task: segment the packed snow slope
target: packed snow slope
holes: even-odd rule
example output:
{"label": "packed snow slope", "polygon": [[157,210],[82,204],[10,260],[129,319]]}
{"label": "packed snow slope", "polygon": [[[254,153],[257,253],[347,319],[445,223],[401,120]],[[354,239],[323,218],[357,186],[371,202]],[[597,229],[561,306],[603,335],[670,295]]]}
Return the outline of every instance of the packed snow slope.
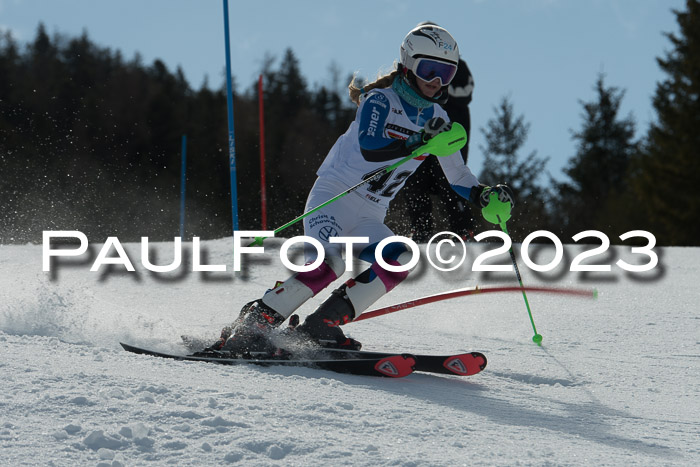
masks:
{"label": "packed snow slope", "polygon": [[[279,259],[279,243],[266,242],[266,253],[246,260],[243,272],[232,273],[231,238],[202,243],[202,263],[227,265],[227,272],[192,272],[191,243],[184,244],[183,267],[170,273],[153,273],[142,267],[140,244],[124,245],[136,271],[116,265],[89,272],[102,245],[95,245],[82,257],[57,259],[49,272],[42,272],[42,246],[0,246],[0,465],[9,465],[339,465],[370,466],[543,465],[700,465],[700,321],[699,310],[700,248],[657,248],[659,265],[648,273],[628,273],[613,265],[619,259],[642,264],[647,261],[626,247],[613,248],[590,262],[613,264],[612,272],[570,273],[572,258],[586,247],[567,244],[562,266],[549,273],[536,273],[519,262],[525,285],[599,290],[598,299],[532,293],[528,296],[538,331],[544,336],[542,348],[531,342],[533,331],[520,293],[475,295],[410,309],[345,326],[346,332],[364,343],[366,349],[428,353],[480,350],[489,357],[488,367],[481,374],[466,378],[415,373],[402,379],[353,376],[306,368],[238,366],[173,361],[131,354],[119,349],[120,341],[164,351],[186,353],[180,335],[212,340],[243,304],[288,275]],[[410,278],[377,303],[379,307],[443,291],[475,286],[517,285],[514,273],[474,273],[470,266],[482,246],[471,243],[465,265],[449,274],[435,271],[424,259]],[[173,259],[173,242],[150,245],[151,263],[168,264]],[[546,264],[553,253],[544,247],[535,255],[539,264]],[[324,297],[317,297],[300,312],[305,316]],[[491,262],[507,265],[511,260],[506,253]]]}

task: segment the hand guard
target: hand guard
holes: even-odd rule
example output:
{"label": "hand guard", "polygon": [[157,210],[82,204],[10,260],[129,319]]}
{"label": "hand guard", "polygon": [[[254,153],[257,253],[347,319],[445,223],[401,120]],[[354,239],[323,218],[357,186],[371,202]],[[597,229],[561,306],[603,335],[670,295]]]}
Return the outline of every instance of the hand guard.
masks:
{"label": "hand guard", "polygon": [[[489,222],[495,224],[502,224],[511,218],[511,211],[514,206],[514,195],[510,187],[504,184],[499,184],[494,187],[481,186],[472,189],[475,190],[472,200],[477,200],[482,207],[482,216]],[[479,192],[478,188],[482,189]]]}

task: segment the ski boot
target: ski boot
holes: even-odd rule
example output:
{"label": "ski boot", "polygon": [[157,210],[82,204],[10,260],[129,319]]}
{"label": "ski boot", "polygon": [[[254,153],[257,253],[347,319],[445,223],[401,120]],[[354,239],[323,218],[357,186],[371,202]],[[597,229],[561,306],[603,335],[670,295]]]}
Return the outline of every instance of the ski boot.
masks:
{"label": "ski boot", "polygon": [[339,325],[351,322],[355,315],[354,308],[345,292],[346,286],[344,285],[332,292],[331,296],[318,307],[311,315],[307,316],[303,324],[296,327],[296,331],[313,342],[324,348],[330,348],[352,350],[360,350],[362,345],[359,341],[345,336]]}
{"label": "ski boot", "polygon": [[206,350],[215,350],[234,353],[241,355],[247,355],[253,353],[269,353],[274,354],[277,350],[270,341],[269,336],[271,330],[283,322],[285,318],[259,300],[255,300],[246,304],[233,324],[224,328],[218,341]]}

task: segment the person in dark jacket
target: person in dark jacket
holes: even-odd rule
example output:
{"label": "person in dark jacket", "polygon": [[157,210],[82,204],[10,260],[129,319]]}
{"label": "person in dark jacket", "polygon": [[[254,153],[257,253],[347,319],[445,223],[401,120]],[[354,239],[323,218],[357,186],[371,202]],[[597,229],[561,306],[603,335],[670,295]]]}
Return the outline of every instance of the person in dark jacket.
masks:
{"label": "person in dark jacket", "polygon": [[[431,195],[437,195],[436,203],[446,212],[449,230],[466,240],[474,235],[474,220],[469,206],[451,188],[443,173],[435,156],[430,156],[408,180],[403,190],[407,213],[410,222],[412,239],[417,242],[427,242],[434,233],[433,202]],[[462,157],[466,166],[468,160],[469,140],[471,135],[470,112],[469,105],[472,99],[474,80],[470,70],[464,59],[460,58],[456,74],[448,88],[449,98],[443,106],[451,121],[461,123],[467,131],[468,142],[461,150]]]}

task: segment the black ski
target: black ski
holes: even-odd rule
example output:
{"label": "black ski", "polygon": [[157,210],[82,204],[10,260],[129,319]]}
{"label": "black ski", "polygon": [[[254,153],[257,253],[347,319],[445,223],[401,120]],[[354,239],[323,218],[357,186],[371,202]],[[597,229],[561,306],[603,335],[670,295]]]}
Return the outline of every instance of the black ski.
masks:
{"label": "black ski", "polygon": [[[479,352],[469,352],[460,354],[448,355],[431,355],[411,354],[415,359],[415,371],[444,374],[453,374],[461,376],[470,376],[480,372],[487,366],[487,360],[485,355]],[[373,359],[385,357],[393,354],[392,353],[368,351],[359,351],[335,349],[323,349],[321,352],[331,356],[337,356],[350,359],[360,359],[364,358]]]}
{"label": "black ski", "polygon": [[[457,354],[443,355],[427,355],[410,353],[416,362],[414,371],[443,374],[450,374],[462,376],[470,376],[481,372],[487,365],[487,357],[481,352],[466,352]],[[360,359],[371,358],[381,358],[393,355],[397,355],[400,353],[368,351],[360,351],[329,348],[314,347],[306,349],[299,357],[326,358]],[[182,336],[183,343],[192,351],[202,347],[207,341],[187,336]],[[194,355],[199,354],[195,351]]]}
{"label": "black ski", "polygon": [[175,355],[154,351],[120,343],[125,350],[133,353],[185,361],[192,361],[207,362],[227,365],[250,364],[269,366],[277,365],[311,367],[342,373],[371,376],[402,377],[409,375],[414,371],[415,360],[412,355],[388,354],[381,356],[364,358],[357,358],[350,356],[346,358],[293,358],[269,356],[262,358],[233,358],[225,352],[200,352],[194,355]]}

